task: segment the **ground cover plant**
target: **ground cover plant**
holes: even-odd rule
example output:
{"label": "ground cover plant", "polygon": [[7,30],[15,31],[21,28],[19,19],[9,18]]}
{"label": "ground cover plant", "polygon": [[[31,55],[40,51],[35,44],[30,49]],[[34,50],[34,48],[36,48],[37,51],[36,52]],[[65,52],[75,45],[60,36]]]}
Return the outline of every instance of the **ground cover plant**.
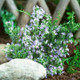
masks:
{"label": "ground cover plant", "polygon": [[64,71],[63,62],[63,57],[67,58],[66,57],[66,55],[69,55],[68,50],[69,52],[68,45],[66,44],[71,43],[73,43],[74,42],[76,46],[77,43],[74,39],[73,33],[79,29],[80,28],[80,24],[76,24],[74,21],[74,13],[72,13],[72,15],[69,13],[68,12],[69,16],[69,22],[67,23],[61,24],[63,25],[56,26],[52,23],[52,19],[50,15],[46,14],[44,10],[41,8],[37,6],[34,6],[29,25],[27,25],[23,28],[19,29],[21,28],[17,26],[16,25],[14,18],[13,17],[10,21],[10,18],[14,16],[11,16],[11,17],[7,19],[7,17],[4,17],[9,13],[5,12],[7,14],[1,13],[2,17],[2,21],[3,21],[6,33],[9,34],[11,39],[12,39],[12,43],[10,44],[8,43],[5,49],[5,52],[6,56],[9,60],[17,58],[26,58],[31,59],[40,63],[44,66],[47,70],[48,75],[53,75],[51,76],[55,75],[59,74],[59,75],[63,73],[64,72],[63,69]]}
{"label": "ground cover plant", "polygon": [[[0,11],[0,16],[1,16],[4,27],[5,31],[10,37],[13,42],[16,42],[19,38],[19,36],[17,35],[20,31],[20,27],[18,27],[16,26],[17,22],[16,24],[16,18],[13,14],[8,12],[8,11],[3,9],[3,10]],[[14,31],[13,32],[13,30],[14,30]],[[17,40],[17,38],[18,38],[18,39]]]}
{"label": "ground cover plant", "polygon": [[67,72],[71,74],[73,73],[80,72],[80,71],[77,70],[77,68],[80,68],[80,46],[79,45],[75,47],[77,48],[74,50],[75,55],[74,56],[63,59],[64,62],[65,60],[68,65]]}

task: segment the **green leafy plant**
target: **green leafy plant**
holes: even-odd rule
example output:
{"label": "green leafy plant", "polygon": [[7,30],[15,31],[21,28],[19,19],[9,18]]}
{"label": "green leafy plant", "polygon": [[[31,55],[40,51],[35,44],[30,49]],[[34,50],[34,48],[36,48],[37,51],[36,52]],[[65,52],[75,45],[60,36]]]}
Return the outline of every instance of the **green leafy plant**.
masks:
{"label": "green leafy plant", "polygon": [[69,31],[69,30],[74,33],[78,30],[80,29],[80,23],[76,23],[75,21],[74,14],[76,13],[72,12],[67,12],[69,22],[68,20],[68,22],[63,24],[63,26],[67,27],[68,25],[68,33]]}
{"label": "green leafy plant", "polygon": [[71,57],[64,59],[62,60],[65,61],[66,61],[68,65],[67,72],[71,74],[71,73],[80,72],[80,71],[77,71],[76,68],[80,68],[80,46],[78,46],[77,45],[76,50],[74,50],[75,55]]}
{"label": "green leafy plant", "polygon": [[[79,56],[80,51],[80,47],[79,46],[75,48],[77,48],[78,49],[74,50],[75,55],[71,57],[65,58],[63,58],[63,62],[64,64],[65,60],[68,65],[67,72],[70,73],[72,73],[79,72],[75,69],[78,67],[80,67],[79,64],[80,63],[79,59],[80,55]],[[80,23],[76,23],[74,17],[74,12],[71,13],[71,12],[66,13],[70,16],[68,18],[69,22],[68,23],[64,23],[63,26],[68,27],[66,26],[70,27],[68,28],[71,32],[75,33],[79,28],[80,30]],[[75,46],[78,44],[77,40],[74,40],[73,38],[73,41]]]}
{"label": "green leafy plant", "polygon": [[9,35],[13,42],[17,42],[17,40],[18,40],[20,36],[18,35],[20,31],[20,27],[16,26],[16,17],[11,13],[6,10],[1,10],[0,13],[0,15],[2,18],[3,25],[6,33]]}
{"label": "green leafy plant", "polygon": [[[78,24],[73,25],[74,23],[72,17],[69,19],[71,19],[70,22],[57,26],[53,25],[51,16],[45,13],[45,11],[41,8],[37,6],[35,7],[34,5],[33,10],[30,21],[30,24],[29,25],[25,25],[25,27],[20,29],[21,28],[17,27],[13,28],[14,23],[7,27],[11,27],[10,28],[8,33],[9,34],[12,40],[12,43],[11,44],[7,44],[6,49],[5,47],[5,52],[6,56],[9,60],[17,58],[27,58],[31,59],[40,63],[45,67],[46,67],[47,71],[48,74],[50,75],[61,74],[63,73],[63,69],[65,68],[63,68],[62,59],[64,57],[66,57],[66,55],[70,55],[68,53],[69,50],[67,44],[70,43],[75,42],[74,38],[73,37],[73,32],[79,29],[79,23],[78,26],[76,26],[76,29],[72,27]],[[21,11],[19,12],[23,12],[25,11]],[[21,33],[22,31],[23,33],[23,34]],[[12,27],[12,32],[11,30]],[[5,25],[7,26],[7,24]],[[7,23],[7,20],[6,21]]]}

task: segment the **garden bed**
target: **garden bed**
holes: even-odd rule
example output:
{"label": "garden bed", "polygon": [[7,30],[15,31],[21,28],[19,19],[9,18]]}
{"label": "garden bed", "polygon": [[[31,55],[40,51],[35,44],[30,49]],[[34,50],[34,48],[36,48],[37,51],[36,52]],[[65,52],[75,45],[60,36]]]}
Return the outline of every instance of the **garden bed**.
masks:
{"label": "garden bed", "polygon": [[[80,80],[80,73],[68,74],[67,72],[65,72],[61,75],[57,75],[49,77],[46,79],[43,80]],[[2,25],[2,23],[0,23],[1,27],[0,28],[0,44],[3,43],[4,44],[12,42],[11,41],[11,40],[7,34],[5,33],[4,28]],[[73,51],[75,48],[76,47],[72,44],[69,44],[69,52],[72,57],[74,55]],[[66,71],[67,65],[65,65],[64,70]],[[78,67],[77,70],[80,70]],[[72,55],[72,53],[73,53],[73,54]]]}
{"label": "garden bed", "polygon": [[[39,15],[38,13],[39,17],[38,15],[40,21],[37,20],[37,23],[35,20],[34,14],[30,21],[30,25],[26,25],[25,28],[16,27],[16,26],[13,21],[14,21],[14,17],[10,18],[11,14],[9,14],[10,20],[7,21],[7,20],[8,18],[6,13],[6,17],[7,19],[5,19],[5,14],[1,15],[3,16],[3,21],[5,29],[6,30],[4,30],[2,22],[0,24],[1,25],[0,30],[0,44],[3,43],[3,44],[10,43],[12,44],[7,44],[7,46],[5,50],[6,55],[7,53],[7,58],[13,59],[18,58],[26,58],[26,57],[34,60],[40,63],[45,67],[47,68],[49,76],[50,75],[54,75],[43,80],[80,80],[80,76],[79,78],[80,72],[74,73],[75,70],[80,71],[80,68],[76,68],[76,62],[78,63],[78,67],[79,67],[80,61],[78,61],[78,60],[80,56],[79,54],[80,50],[80,46],[77,50],[77,42],[78,41],[74,40],[73,33],[78,30],[79,26],[79,23],[78,25],[73,21],[74,14],[72,13],[69,13],[69,15],[71,18],[69,22],[61,25],[62,26],[54,26],[54,28],[53,29],[53,24],[51,22],[51,17],[46,14],[45,13],[41,8],[40,11],[42,11]],[[36,9],[34,6],[35,10],[36,11],[32,11],[35,12],[36,17],[38,16],[36,15],[39,9],[38,5]],[[74,62],[74,58],[76,58],[75,61],[75,65]],[[9,36],[6,34],[7,32],[9,35]],[[41,21],[42,20],[42,24],[40,23]],[[21,33],[24,31],[24,34]],[[11,52],[11,53],[9,52],[10,50]],[[76,46],[73,45],[75,44]],[[69,64],[69,69],[68,67]],[[68,74],[71,73],[73,74]],[[72,16],[70,15],[72,14]],[[43,18],[43,20],[41,19]],[[45,27],[44,25],[45,23]],[[73,30],[72,28],[73,26]],[[75,53],[74,51],[75,49]],[[77,55],[77,59],[76,57]],[[64,64],[64,68],[63,66]],[[47,22],[49,23],[46,23]],[[71,72],[72,71],[74,72]],[[67,73],[68,72],[70,73]]]}

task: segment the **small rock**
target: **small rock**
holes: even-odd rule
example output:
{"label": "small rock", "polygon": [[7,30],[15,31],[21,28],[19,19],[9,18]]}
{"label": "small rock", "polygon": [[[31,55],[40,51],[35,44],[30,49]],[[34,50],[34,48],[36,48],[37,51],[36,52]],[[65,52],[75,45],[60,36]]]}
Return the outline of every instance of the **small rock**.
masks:
{"label": "small rock", "polygon": [[5,55],[4,51],[3,51],[6,45],[7,44],[0,44],[0,64],[7,62],[8,62],[7,57],[6,59]]}
{"label": "small rock", "polygon": [[42,79],[46,77],[46,69],[40,64],[31,60],[27,59],[15,59],[11,60],[11,61],[0,65],[0,80],[38,80]]}

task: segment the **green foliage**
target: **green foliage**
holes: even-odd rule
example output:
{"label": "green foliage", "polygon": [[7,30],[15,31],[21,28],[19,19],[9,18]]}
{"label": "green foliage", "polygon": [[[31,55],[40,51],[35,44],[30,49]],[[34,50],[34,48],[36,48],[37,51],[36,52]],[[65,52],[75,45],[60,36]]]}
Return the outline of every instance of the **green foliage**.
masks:
{"label": "green foliage", "polygon": [[[28,51],[27,49],[21,47],[21,45],[15,44],[10,45],[8,42],[6,49],[4,50],[7,50],[7,54],[8,56],[12,56],[12,57],[8,59],[10,59],[14,58],[12,59],[17,58],[27,58],[25,57],[29,55],[25,53],[29,52]],[[16,53],[16,54],[15,55],[15,53]]]}
{"label": "green foliage", "polygon": [[18,40],[20,36],[18,34],[20,31],[20,27],[16,26],[16,17],[11,13],[6,10],[2,10],[1,9],[0,14],[2,18],[3,25],[6,33],[9,35],[13,42],[17,42],[17,40]]}
{"label": "green foliage", "polygon": [[71,57],[64,59],[63,58],[63,63],[65,60],[68,65],[67,72],[71,74],[76,72],[80,72],[80,71],[77,71],[76,68],[80,68],[80,46],[77,46],[75,51],[74,49],[74,51],[75,55]]}
{"label": "green foliage", "polygon": [[[64,65],[65,60],[68,65],[67,72],[70,73],[74,73],[79,71],[75,70],[77,67],[80,67],[79,63],[80,65],[80,59],[79,61],[80,55],[80,47],[79,46],[75,48],[77,48],[77,50],[74,50],[75,55],[72,57],[67,58],[63,58],[63,63]],[[80,29],[80,23],[75,23],[74,14],[74,12],[70,13],[71,12],[66,13],[70,16],[68,18],[69,22],[68,23],[64,23],[63,26],[66,28],[68,25],[68,29],[65,29],[65,31],[69,32],[69,30],[74,33],[78,30]],[[74,44],[75,46],[79,43],[77,41],[73,39]]]}
{"label": "green foliage", "polygon": [[[11,14],[13,13],[9,13],[9,12],[5,10],[1,10],[0,13],[1,18],[2,16],[2,21],[4,25],[6,33],[9,34],[9,30],[7,25],[6,27],[6,22],[11,21],[15,21],[16,17]],[[15,28],[15,23],[14,26]],[[10,24],[10,26],[11,26],[11,25]]]}
{"label": "green foliage", "polygon": [[79,4],[80,6],[80,0],[77,0]]}
{"label": "green foliage", "polygon": [[[5,47],[5,52],[6,56],[10,61],[10,59],[21,58],[27,58],[31,59],[40,63],[46,67],[48,71],[46,72],[50,75],[59,74],[63,73],[63,68],[62,59],[64,56],[65,58],[67,54],[68,56],[68,52],[69,50],[67,44],[70,43],[75,42],[76,45],[76,42],[73,37],[73,32],[77,31],[80,27],[80,25],[74,22],[74,13],[68,13],[69,15],[69,22],[67,23],[62,24],[58,26],[55,26],[54,23],[56,22],[52,23],[52,19],[50,15],[46,14],[44,10],[41,8],[37,6],[35,7],[34,5],[33,10],[33,11],[32,15],[28,14],[30,17],[31,15],[30,24],[25,26],[25,27],[20,29],[19,27],[16,27],[15,22],[15,20],[10,20],[10,21],[6,19],[7,18],[2,16],[3,23],[5,24],[5,29],[7,29],[6,31],[10,36],[11,40],[12,38],[12,42],[11,44],[7,44],[6,49]],[[22,12],[27,13],[21,10],[18,11]],[[23,33],[23,34],[21,33],[22,31]],[[67,61],[69,60],[67,59],[66,59]],[[64,59],[63,63],[65,61]],[[3,15],[5,15],[4,13]]]}
{"label": "green foliage", "polygon": [[[74,16],[74,12],[70,13],[72,12],[67,12],[68,16],[68,20],[70,20],[68,22],[63,24],[63,25],[66,29],[64,30],[68,32],[70,31],[74,33],[78,30],[80,29],[80,23],[76,23],[75,20]],[[68,27],[68,28],[67,29],[67,27]]]}

